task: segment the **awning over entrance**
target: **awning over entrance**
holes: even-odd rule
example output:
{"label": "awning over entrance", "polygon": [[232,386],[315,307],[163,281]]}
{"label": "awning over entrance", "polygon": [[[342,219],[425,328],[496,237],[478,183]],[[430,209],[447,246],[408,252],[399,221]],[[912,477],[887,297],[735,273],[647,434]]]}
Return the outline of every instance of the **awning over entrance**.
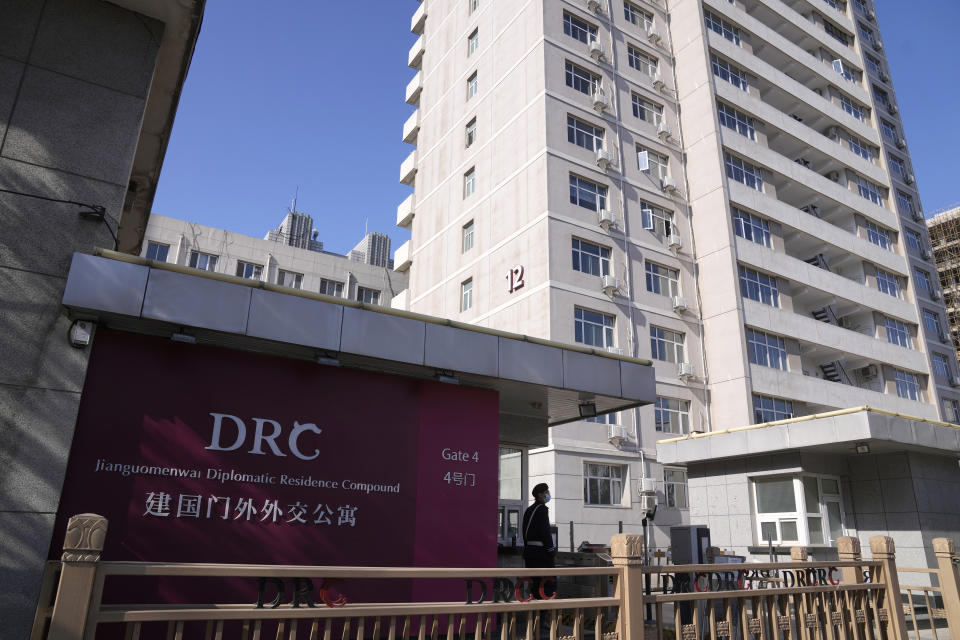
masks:
{"label": "awning over entrance", "polygon": [[112,328],[159,336],[174,336],[199,343],[342,366],[492,389],[500,394],[500,441],[535,446],[547,445],[547,426],[652,403],[655,399],[655,376],[650,362],[610,354],[604,351],[564,344],[411,313],[138,258],[103,250],[99,255],[74,254],[63,301],[73,318],[96,320]]}
{"label": "awning over entrance", "polygon": [[960,427],[947,423],[880,410],[863,406],[820,414],[664,440],[657,442],[658,460],[666,464],[675,463],[686,464],[741,457],[752,457],[767,454],[801,450],[840,454],[912,450],[960,453]]}

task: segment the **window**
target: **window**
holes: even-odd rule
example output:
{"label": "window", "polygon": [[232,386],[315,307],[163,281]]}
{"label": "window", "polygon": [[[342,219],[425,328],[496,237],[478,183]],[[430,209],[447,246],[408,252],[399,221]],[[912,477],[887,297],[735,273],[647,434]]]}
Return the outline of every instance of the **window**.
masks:
{"label": "window", "polygon": [[671,297],[679,295],[679,271],[649,261],[645,261],[645,269],[646,285],[647,291],[660,295]]}
{"label": "window", "polygon": [[814,545],[835,544],[836,540],[845,533],[839,477],[830,476],[800,475],[787,477],[757,478],[753,480],[756,520],[756,534],[761,542],[769,541],[778,544],[794,543]]}
{"label": "window", "polygon": [[840,102],[843,110],[858,120],[865,121],[864,108],[850,99],[843,95],[840,95]]}
{"label": "window", "polygon": [[570,175],[570,203],[577,205],[593,211],[598,211],[605,208],[606,201],[607,187],[592,182],[574,175]]}
{"label": "window", "polygon": [[850,82],[858,82],[859,78],[858,72],[847,67],[843,63],[842,59],[833,60],[833,68],[838,73],[846,80]]}
{"label": "window", "polygon": [[608,315],[584,309],[577,307],[575,311],[575,342],[595,347],[604,348],[614,346],[613,334],[614,318]]}
{"label": "window", "polygon": [[669,158],[666,156],[639,146],[637,146],[638,162],[639,168],[646,174],[655,176],[662,180],[668,176]]}
{"label": "window", "polygon": [[476,136],[477,122],[476,118],[472,118],[466,125],[465,130],[465,147],[468,148],[476,141]]}
{"label": "window", "polygon": [[149,241],[145,257],[150,260],[154,260],[160,262],[166,262],[169,251],[169,245]]}
{"label": "window", "polygon": [[478,90],[478,73],[474,72],[467,80],[467,100],[469,100],[474,96],[475,96]]}
{"label": "window", "polygon": [[748,87],[745,71],[715,56],[711,56],[711,64],[714,75],[730,83],[734,86],[746,92]]}
{"label": "window", "polygon": [[302,285],[303,274],[280,269],[278,273],[278,285],[300,290]]}
{"label": "window", "polygon": [[651,325],[650,330],[650,337],[652,358],[661,361],[675,363],[680,363],[685,362],[684,355],[684,334],[667,329]]}
{"label": "window", "polygon": [[473,194],[475,190],[475,168],[471,168],[464,174],[463,181],[463,197],[466,198]]}
{"label": "window", "polygon": [[474,244],[474,222],[472,219],[462,227],[462,254],[473,248]]}
{"label": "window", "polygon": [[659,64],[656,58],[648,55],[631,45],[628,45],[627,51],[628,53],[628,62],[629,66],[640,71],[645,74],[652,77],[659,72]]}
{"label": "window", "polygon": [[673,224],[673,213],[651,204],[641,201],[642,226],[653,233],[667,237],[672,235],[674,229]]}
{"label": "window", "polygon": [[685,470],[664,467],[664,490],[666,501],[666,506],[670,508],[688,508],[689,506],[687,491],[687,474]]}
{"label": "window", "polygon": [[566,61],[565,70],[566,85],[573,88],[578,91],[587,95],[592,95],[599,86],[600,82],[600,77],[584,69]]}
{"label": "window", "polygon": [[262,279],[261,278],[263,266],[261,265],[238,260],[235,275],[239,277],[258,280]]}
{"label": "window", "polygon": [[476,51],[478,47],[478,29],[475,29],[468,37],[468,57]]}
{"label": "window", "polygon": [[344,284],[341,282],[325,279],[321,279],[320,288],[319,293],[326,295],[341,298],[343,297],[343,288]]}
{"label": "window", "polygon": [[739,46],[741,43],[740,30],[730,23],[708,10],[705,10],[705,19],[706,27],[713,30],[713,31]]}
{"label": "window", "polygon": [[755,140],[755,131],[754,120],[745,114],[733,108],[722,103],[718,102],[717,110],[720,123],[730,129],[739,133],[752,140]]}
{"label": "window", "polygon": [[884,249],[890,250],[892,247],[889,232],[885,229],[869,221],[866,222],[867,237],[870,242]]}
{"label": "window", "polygon": [[655,426],[657,431],[678,434],[688,434],[690,429],[689,401],[658,396],[655,403]]}
{"label": "window", "polygon": [[658,126],[662,123],[663,115],[663,106],[654,103],[643,98],[634,92],[632,95],[632,107],[634,116],[647,122]]}
{"label": "window", "polygon": [[728,177],[749,187],[758,191],[763,191],[762,169],[729,154],[725,154],[725,159],[726,173]]}
{"label": "window", "polygon": [[861,38],[868,42],[873,42],[874,35],[872,30],[863,23],[858,21],[857,26],[858,33],[860,34]]}
{"label": "window", "polygon": [[735,207],[732,207],[732,215],[735,234],[748,240],[767,247],[771,247],[771,241],[768,222],[767,220],[743,211]]}
{"label": "window", "polygon": [[900,297],[900,288],[898,278],[892,274],[878,268],[876,269],[877,287],[879,291],[898,298]]}
{"label": "window", "polygon": [[623,492],[624,467],[620,465],[612,465],[584,462],[584,503],[590,505],[618,505],[622,504]]}
{"label": "window", "polygon": [[569,36],[586,44],[597,38],[598,31],[597,27],[586,22],[565,11],[563,12],[563,26],[564,34]]}
{"label": "window", "polygon": [[776,278],[742,266],[738,266],[741,296],[770,306],[779,307],[779,295]]}
{"label": "window", "polygon": [[920,401],[920,385],[917,376],[912,373],[897,369],[894,369],[894,378],[898,397],[912,399],[910,400]]}
{"label": "window", "polygon": [[189,266],[195,268],[207,271],[214,272],[218,261],[218,256],[191,250]]}
{"label": "window", "polygon": [[472,291],[473,285],[472,278],[461,283],[461,300],[460,311],[463,312],[468,310],[472,307],[473,301],[473,296]]}
{"label": "window", "polygon": [[590,417],[584,419],[585,422],[590,422],[600,424],[620,424],[618,419],[619,413],[617,412]]}
{"label": "window", "polygon": [[783,370],[787,369],[785,344],[782,337],[747,328],[747,337],[749,361],[753,364]]}
{"label": "window", "polygon": [[941,378],[948,379],[951,377],[952,373],[948,358],[944,355],[939,353],[933,353],[932,358],[935,374]]}
{"label": "window", "polygon": [[915,212],[912,196],[904,192],[897,190],[897,203],[900,213],[906,213],[913,215]]}
{"label": "window", "polygon": [[358,286],[357,289],[357,300],[364,303],[376,305],[380,304],[380,291],[374,289]]}
{"label": "window", "polygon": [[793,406],[791,401],[773,397],[754,394],[753,399],[754,415],[755,423],[763,423],[792,418],[794,417],[793,410]]}
{"label": "window", "polygon": [[889,343],[908,348],[910,347],[909,334],[905,324],[895,319],[888,317],[884,317],[887,339]]}
{"label": "window", "polygon": [[654,16],[631,2],[624,1],[624,11],[626,20],[639,27],[645,32],[650,30],[653,26],[653,22]]}
{"label": "window", "polygon": [[882,188],[874,183],[870,182],[859,176],[857,176],[858,193],[862,197],[880,206],[884,206],[884,197],[881,190]]}
{"label": "window", "polygon": [[859,138],[855,136],[847,134],[846,137],[848,148],[854,153],[871,162],[874,162],[874,155],[868,144]]}
{"label": "window", "polygon": [[868,54],[865,54],[864,57],[865,63],[868,69],[878,76],[883,73],[880,61]]}
{"label": "window", "polygon": [[904,229],[904,232],[906,243],[911,250],[916,253],[921,253],[923,249],[923,243],[920,234],[910,229]]}
{"label": "window", "polygon": [[891,105],[889,94],[885,90],[874,84],[870,86],[872,86],[874,95],[877,102],[884,106],[889,110]]}
{"label": "window", "polygon": [[891,141],[896,142],[899,136],[897,130],[896,126],[886,121],[881,119],[881,128],[883,135]]}
{"label": "window", "polygon": [[479,0],[468,0],[469,12],[471,14],[476,11],[479,5]]}
{"label": "window", "polygon": [[943,406],[944,420],[953,424],[960,424],[960,402],[952,399],[943,399]]}
{"label": "window", "polygon": [[922,289],[929,295],[933,288],[930,275],[927,271],[914,267],[914,273],[918,288]]}
{"label": "window", "polygon": [[867,7],[863,0],[853,0],[853,5],[860,13],[865,14],[867,13]]}
{"label": "window", "polygon": [[568,141],[579,146],[589,150],[594,151],[602,147],[604,132],[602,128],[594,126],[588,123],[568,115],[567,121]]}
{"label": "window", "polygon": [[851,36],[832,23],[832,22],[824,18],[823,22],[826,33],[846,46],[849,46]]}
{"label": "window", "polygon": [[576,238],[572,238],[572,261],[573,269],[590,275],[599,276],[610,274],[610,249]]}
{"label": "window", "polygon": [[902,179],[905,178],[907,172],[903,160],[889,153],[888,157],[891,171]]}
{"label": "window", "polygon": [[941,327],[940,318],[938,314],[924,309],[923,314],[923,319],[924,325],[928,332],[938,337],[945,335]]}

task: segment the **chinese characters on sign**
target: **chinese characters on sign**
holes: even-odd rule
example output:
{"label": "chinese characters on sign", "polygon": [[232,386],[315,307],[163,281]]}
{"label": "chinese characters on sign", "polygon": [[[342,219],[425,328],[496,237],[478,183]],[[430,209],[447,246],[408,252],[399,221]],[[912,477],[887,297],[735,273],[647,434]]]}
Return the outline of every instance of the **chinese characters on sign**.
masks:
{"label": "chinese characters on sign", "polygon": [[205,519],[218,518],[224,520],[236,520],[281,523],[323,524],[332,525],[336,519],[336,526],[355,526],[358,507],[349,504],[336,506],[321,503],[313,507],[298,500],[292,504],[286,505],[286,510],[280,506],[279,500],[264,499],[262,506],[251,498],[237,498],[209,495],[204,503],[204,495],[178,494],[175,510],[173,504],[173,496],[165,492],[148,492],[145,501],[145,510],[142,516]]}

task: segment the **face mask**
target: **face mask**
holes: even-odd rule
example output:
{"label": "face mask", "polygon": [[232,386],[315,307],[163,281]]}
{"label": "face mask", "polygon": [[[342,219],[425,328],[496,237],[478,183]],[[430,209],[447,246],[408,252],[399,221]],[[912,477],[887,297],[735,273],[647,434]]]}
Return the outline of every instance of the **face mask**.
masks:
{"label": "face mask", "polygon": [[548,503],[551,499],[551,496],[549,492],[546,492],[544,496],[544,503]]}

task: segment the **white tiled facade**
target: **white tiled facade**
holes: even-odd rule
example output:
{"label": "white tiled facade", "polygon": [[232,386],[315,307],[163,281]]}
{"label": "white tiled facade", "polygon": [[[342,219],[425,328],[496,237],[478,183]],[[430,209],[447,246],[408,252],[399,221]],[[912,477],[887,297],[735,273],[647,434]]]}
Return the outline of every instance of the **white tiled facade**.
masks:
{"label": "white tiled facade", "polygon": [[[666,469],[656,461],[656,440],[691,431],[708,431],[862,405],[933,419],[951,420],[944,401],[960,398],[947,378],[932,374],[931,352],[945,345],[924,321],[924,311],[946,320],[909,158],[875,18],[868,1],[781,0],[599,0],[423,0],[410,25],[418,37],[407,58],[416,73],[406,90],[407,102],[417,108],[403,127],[403,139],[415,146],[401,168],[400,179],[414,191],[398,208],[397,225],[411,229],[410,243],[397,250],[411,283],[401,305],[411,310],[570,343],[578,342],[654,362],[663,406],[686,407],[685,417],[659,429],[654,407],[620,413],[614,425],[576,422],[553,428],[550,447],[530,453],[529,479],[552,484],[561,548],[567,548],[570,521],[575,542],[605,542],[619,527],[636,532],[643,515],[638,492],[641,476],[656,481],[660,527],[687,520],[681,469]],[[620,501],[594,505],[591,463],[619,469]],[[919,248],[906,242],[906,232],[919,234]],[[931,288],[921,288],[923,273],[930,274]]]}
{"label": "white tiled facade", "polygon": [[[248,277],[301,290],[389,306],[394,298],[407,288],[407,274],[349,259],[345,256],[290,245],[285,237],[261,239],[169,217],[152,214],[144,236],[142,256],[184,266],[192,266],[228,275]],[[210,256],[216,259],[211,268]],[[314,240],[313,245],[322,246]],[[200,259],[192,258],[197,253]]]}

